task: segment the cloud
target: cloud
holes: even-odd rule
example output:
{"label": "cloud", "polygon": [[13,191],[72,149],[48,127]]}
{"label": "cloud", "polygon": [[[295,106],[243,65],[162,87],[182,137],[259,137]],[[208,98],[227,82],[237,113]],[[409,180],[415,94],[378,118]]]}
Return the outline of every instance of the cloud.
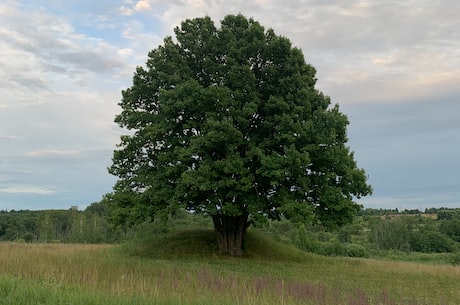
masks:
{"label": "cloud", "polygon": [[52,15],[42,9],[32,10],[25,6],[8,4],[3,6],[3,12],[0,21],[0,56],[4,60],[0,60],[0,88],[8,88],[9,90],[26,91],[46,90],[51,92],[56,90],[56,84],[60,83],[63,77],[72,80],[77,84],[89,86],[83,81],[88,78],[88,74],[107,74],[108,78],[115,76],[125,69],[132,69],[118,53],[119,48],[103,40],[78,33],[73,26],[64,17]]}
{"label": "cloud", "polygon": [[[149,51],[157,47],[166,35],[173,35],[173,29],[187,18],[210,16],[217,24],[225,15],[241,13],[258,21],[265,27],[289,38],[295,46],[301,48],[306,58],[317,70],[318,88],[340,105],[350,119],[350,142],[358,160],[371,176],[377,198],[400,200],[406,189],[415,190],[417,185],[432,189],[455,179],[459,169],[455,158],[460,152],[460,126],[456,117],[459,112],[460,54],[460,2],[451,0],[414,2],[407,0],[391,3],[384,0],[367,1],[303,0],[237,0],[233,1],[213,0],[126,0],[93,4],[41,0],[29,2],[7,0],[0,3],[0,143],[4,144],[0,153],[0,179],[9,193],[2,192],[1,203],[11,191],[30,188],[47,191],[58,189],[72,190],[63,196],[61,191],[47,197],[47,204],[58,206],[92,202],[111,189],[115,178],[105,172],[121,132],[112,121],[119,110],[120,90],[130,86],[136,66],[145,63]],[[57,187],[34,187],[38,185]]]}
{"label": "cloud", "polygon": [[75,165],[89,162],[93,162],[97,159],[100,163],[101,157],[106,158],[112,153],[112,149],[91,148],[87,148],[79,150],[50,149],[46,148],[44,149],[40,149],[27,152],[24,156],[35,162],[39,161],[47,162],[47,160],[54,161],[56,162],[60,160],[67,162],[71,160],[76,163],[72,164]]}
{"label": "cloud", "polygon": [[20,140],[25,140],[26,138],[21,136],[9,135],[0,135],[0,140],[7,140],[11,141]]}
{"label": "cloud", "polygon": [[79,155],[81,152],[73,150],[61,150],[45,149],[41,149],[43,150],[39,150],[28,152],[25,156],[37,158],[46,157],[62,157],[69,156],[71,157]]}
{"label": "cloud", "polygon": [[129,56],[133,55],[134,52],[135,51],[130,48],[126,48],[118,50],[118,53],[122,56]]}
{"label": "cloud", "polygon": [[134,8],[136,11],[140,11],[149,10],[151,7],[149,3],[150,2],[148,2],[144,0],[140,0],[142,1],[138,1],[135,5]]}
{"label": "cloud", "polygon": [[119,9],[119,10],[121,14],[121,15],[128,16],[132,16],[134,14],[134,10],[130,8],[125,6],[121,6]]}
{"label": "cloud", "polygon": [[420,3],[402,1],[390,5],[387,1],[377,0],[372,2],[357,0],[342,2],[338,1],[296,0],[285,1],[282,5],[276,0],[225,1],[204,0],[202,1],[171,1],[169,5],[162,10],[157,9],[155,13],[168,31],[162,34],[171,34],[173,28],[185,19],[208,15],[215,21],[222,19],[225,15],[241,13],[258,21],[264,26],[274,28],[275,32],[290,38],[294,45],[302,48],[308,62],[312,63],[318,70],[318,87],[342,103],[379,102],[397,97],[400,94],[409,99],[417,91],[415,88],[425,87],[419,96],[427,94],[434,95],[458,92],[456,84],[460,81],[460,20],[451,12],[460,10],[460,2],[449,1],[449,6],[436,1]]}
{"label": "cloud", "polygon": [[124,1],[124,4],[126,4],[129,6],[124,5],[120,6],[119,9],[120,14],[124,16],[132,16],[137,12],[147,11],[151,9],[151,6],[149,2],[144,0],[140,0],[142,1],[138,1],[134,4],[133,5],[133,1]]}
{"label": "cloud", "polygon": [[22,185],[13,185],[15,186],[11,186],[0,188],[0,193],[19,194],[27,194],[46,195],[52,195],[56,193],[56,191],[48,188],[38,186]]}

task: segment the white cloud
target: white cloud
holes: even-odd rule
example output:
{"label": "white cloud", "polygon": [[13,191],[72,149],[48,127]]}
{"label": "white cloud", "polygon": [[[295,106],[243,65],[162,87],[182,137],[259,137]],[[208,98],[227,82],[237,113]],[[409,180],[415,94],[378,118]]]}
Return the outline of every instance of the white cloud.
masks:
{"label": "white cloud", "polygon": [[43,157],[62,156],[75,156],[79,154],[80,154],[80,152],[75,150],[61,150],[45,149],[41,149],[43,150],[38,150],[29,152],[25,155],[29,157],[39,158]]}
{"label": "white cloud", "polygon": [[385,66],[389,65],[394,62],[394,59],[389,56],[383,57],[378,57],[378,56],[376,57],[371,59],[371,62],[375,65],[381,66]]}
{"label": "white cloud", "polygon": [[149,10],[151,7],[149,3],[150,2],[148,2],[144,0],[140,0],[142,1],[138,1],[135,5],[134,8],[136,11],[140,11]]}
{"label": "white cloud", "polygon": [[40,90],[56,91],[57,85],[61,83],[63,78],[74,79],[76,84],[86,84],[83,80],[88,78],[87,73],[105,73],[109,76],[129,67],[118,53],[118,48],[103,40],[78,33],[74,28],[65,18],[52,15],[43,10],[27,11],[22,7],[9,5],[7,16],[0,21],[0,37],[2,41],[0,45],[0,53],[2,60],[0,60],[0,86],[19,91]]}
{"label": "white cloud", "polygon": [[[457,113],[455,108],[442,102],[445,96],[459,97],[460,69],[460,1],[401,1],[397,2],[353,0],[349,1],[299,0],[238,0],[234,1],[212,0],[126,0],[104,5],[104,9],[84,8],[64,1],[52,10],[46,10],[51,4],[42,0],[26,3],[6,0],[0,4],[0,141],[8,144],[1,147],[0,173],[8,173],[6,189],[10,192],[27,189],[52,193],[53,188],[32,187],[38,184],[58,185],[60,189],[76,189],[78,185],[86,190],[72,195],[79,198],[97,183],[96,178],[113,183],[105,169],[121,133],[112,121],[119,110],[120,90],[130,86],[136,65],[144,64],[148,52],[158,46],[166,35],[173,35],[173,28],[187,18],[209,16],[218,24],[225,15],[241,13],[287,37],[304,52],[306,58],[318,71],[318,87],[347,109],[355,111],[363,105],[393,102],[398,111],[411,100],[435,98],[421,120],[413,120],[418,106],[410,104],[403,118],[391,112],[385,113],[371,107],[353,117],[351,126],[361,126],[366,132],[358,143],[364,148],[369,173],[378,175],[376,190],[388,181],[388,172],[380,171],[380,164],[393,161],[374,157],[387,148],[377,144],[394,143],[389,157],[408,161],[416,149],[404,149],[415,137],[425,143],[434,143],[453,154],[457,152],[451,143],[458,142],[458,121],[447,114]],[[86,200],[97,200],[112,185],[99,182],[100,187]],[[381,123],[363,127],[357,123],[370,117],[372,110],[378,113],[372,120]],[[56,205],[80,203],[72,197],[65,197]],[[436,139],[431,141],[424,138],[430,132],[436,134]],[[87,186],[88,175],[95,179],[93,184]],[[63,185],[72,178],[72,187]],[[27,175],[17,174],[30,169]],[[385,166],[397,171],[397,166]],[[392,164],[405,165],[394,160]],[[369,145],[375,145],[369,150],[365,150]],[[444,156],[443,160],[453,160]]]}
{"label": "white cloud", "polygon": [[0,135],[0,140],[4,139],[5,140],[25,140],[26,138],[21,136],[9,135]]}
{"label": "white cloud", "polygon": [[141,0],[134,3],[134,1],[125,1],[122,3],[126,4],[119,7],[118,9],[121,15],[126,16],[132,16],[137,12],[147,11],[151,9],[151,6],[149,2],[144,0]]}
{"label": "white cloud", "polygon": [[[228,1],[203,0],[203,1],[174,1],[165,9],[157,13],[164,24],[163,28],[171,30],[185,19],[208,15],[217,22],[227,14],[242,13],[257,20],[266,27],[273,27],[276,32],[290,38],[294,45],[301,47],[306,57],[318,70],[320,89],[327,89],[326,94],[339,97],[346,103],[376,101],[394,97],[401,93],[405,98],[409,97],[415,86],[424,86],[421,79],[414,86],[414,77],[419,78],[425,76],[426,80],[436,78],[444,82],[443,76],[450,75],[450,91],[458,92],[454,84],[460,77],[460,38],[460,21],[451,11],[460,10],[460,2],[451,2],[449,6],[434,2],[412,2],[406,1],[390,4],[386,1],[367,1],[357,0],[344,2],[334,1],[304,1],[292,0],[281,3],[275,0]],[[438,88],[439,82],[430,81],[423,93],[444,94],[446,88]],[[347,89],[352,85],[356,85],[359,90]],[[374,94],[379,87],[384,94]]]}
{"label": "white cloud", "polygon": [[121,6],[119,9],[120,13],[125,16],[132,16],[134,14],[134,10],[130,8],[125,6]]}
{"label": "white cloud", "polygon": [[129,56],[134,54],[134,50],[133,50],[130,48],[123,48],[118,50],[118,54],[122,56]]}
{"label": "white cloud", "polygon": [[56,191],[48,188],[39,186],[21,185],[13,185],[15,186],[3,187],[5,188],[0,188],[0,193],[21,194],[28,194],[47,195],[52,195],[56,193]]}

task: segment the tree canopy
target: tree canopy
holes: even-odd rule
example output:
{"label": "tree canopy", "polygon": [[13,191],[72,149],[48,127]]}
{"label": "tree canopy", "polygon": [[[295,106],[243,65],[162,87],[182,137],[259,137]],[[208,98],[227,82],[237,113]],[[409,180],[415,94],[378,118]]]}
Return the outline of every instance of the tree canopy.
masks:
{"label": "tree canopy", "polygon": [[166,37],[162,45],[149,52],[146,67],[137,67],[133,79],[133,85],[122,92],[121,111],[114,121],[131,132],[123,136],[118,148],[114,151],[113,164],[108,171],[118,177],[113,197],[120,215],[138,220],[150,217],[160,212],[172,212],[179,208],[211,216],[214,220],[220,252],[236,255],[241,254],[241,241],[249,224],[258,219],[285,217],[297,221],[316,221],[329,226],[341,225],[350,222],[359,207],[353,200],[371,193],[364,170],[358,168],[352,152],[346,144],[348,119],[330,99],[315,88],[315,69],[305,61],[301,50],[292,46],[288,38],[278,35],[271,29],[266,30],[257,22],[240,15],[229,15],[222,20],[219,28],[207,17],[186,20],[174,31],[175,37]]}

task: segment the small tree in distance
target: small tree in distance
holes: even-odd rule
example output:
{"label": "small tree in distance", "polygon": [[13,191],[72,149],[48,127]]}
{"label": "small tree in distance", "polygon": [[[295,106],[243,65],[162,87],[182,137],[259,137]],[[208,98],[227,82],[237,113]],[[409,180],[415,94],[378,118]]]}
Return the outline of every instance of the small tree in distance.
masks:
{"label": "small tree in distance", "polygon": [[133,78],[133,85],[122,92],[121,111],[114,121],[132,133],[121,137],[121,142],[115,151],[109,172],[119,177],[111,197],[116,206],[115,214],[134,223],[161,212],[172,212],[179,208],[212,216],[219,250],[223,254],[242,255],[242,242],[248,227],[254,220],[284,216],[295,221],[315,220],[329,226],[347,224],[360,207],[352,199],[372,193],[363,169],[358,168],[351,151],[346,145],[347,117],[339,111],[338,105],[330,107],[330,99],[315,88],[315,69],[306,63],[301,50],[292,47],[289,39],[276,35],[272,29],[266,30],[257,22],[240,15],[229,15],[224,18],[219,29],[209,17],[187,20],[175,29],[175,39],[166,36],[163,44],[149,53],[145,68],[138,67]]}

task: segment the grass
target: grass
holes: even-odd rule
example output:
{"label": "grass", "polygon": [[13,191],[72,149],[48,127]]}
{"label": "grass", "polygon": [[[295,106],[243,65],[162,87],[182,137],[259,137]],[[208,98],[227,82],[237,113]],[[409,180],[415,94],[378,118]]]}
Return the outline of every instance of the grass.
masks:
{"label": "grass", "polygon": [[325,257],[302,252],[294,248],[279,244],[263,236],[256,231],[251,231],[247,239],[245,256],[241,258],[230,258],[217,255],[212,232],[204,230],[190,230],[143,238],[121,246],[99,245],[40,244],[0,243],[0,304],[70,304],[74,305],[101,304],[234,304],[379,305],[441,305],[460,304],[460,267],[380,260]]}
{"label": "grass", "polygon": [[456,265],[460,265],[460,252],[446,253],[430,253],[410,252],[406,252],[391,250],[384,253],[376,256],[376,258],[387,259],[387,260],[398,261],[411,262],[432,264],[447,265],[445,264]]}

